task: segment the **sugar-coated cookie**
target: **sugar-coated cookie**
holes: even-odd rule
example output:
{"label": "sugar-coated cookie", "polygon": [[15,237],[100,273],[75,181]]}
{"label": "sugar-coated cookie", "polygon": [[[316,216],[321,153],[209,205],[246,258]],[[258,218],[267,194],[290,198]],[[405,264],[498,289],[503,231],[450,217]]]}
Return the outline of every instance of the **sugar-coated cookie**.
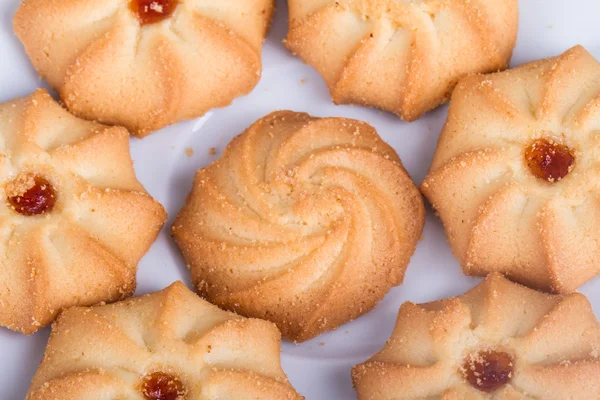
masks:
{"label": "sugar-coated cookie", "polygon": [[299,341],[306,340],[349,321],[372,309],[391,287],[402,283],[405,270],[419,240],[424,222],[424,209],[421,196],[392,148],[383,142],[373,127],[363,122],[341,118],[315,118],[303,113],[279,111],[260,119],[228,145],[220,160],[197,172],[192,191],[173,226],[173,234],[188,264],[197,289],[212,302],[245,315],[270,320],[276,323],[284,337]]}
{"label": "sugar-coated cookie", "polygon": [[429,110],[448,100],[453,89],[459,79],[470,73],[493,72],[507,67],[516,42],[518,23],[518,0],[289,0],[290,29],[285,43],[290,50],[318,71],[324,79],[336,104],[356,104],[376,107],[397,114],[407,121],[413,121]]}
{"label": "sugar-coated cookie", "polygon": [[183,120],[200,116],[210,109],[227,105],[235,98],[249,92],[257,83],[261,74],[261,49],[274,9],[274,0],[23,0],[14,18],[14,28],[33,64],[43,78],[58,91],[69,110],[78,116],[110,124],[124,126],[137,136],[144,136],[167,125]]}
{"label": "sugar-coated cookie", "polygon": [[484,282],[461,296],[425,304],[404,303],[400,309],[395,329],[385,347],[365,363],[355,366],[352,372],[353,380],[360,400],[411,400],[432,399],[455,400],[463,399],[530,400],[600,399],[600,327],[588,300],[582,294],[556,295],[544,294],[511,282],[494,272]]}
{"label": "sugar-coated cookie", "polygon": [[441,217],[452,249],[467,274],[482,275],[495,271],[506,273],[512,279],[536,288],[557,292],[569,292],[600,273],[600,134],[600,64],[580,45],[557,57],[530,63],[502,73],[467,78],[459,83],[452,99],[447,121],[440,138],[432,166],[421,188]]}
{"label": "sugar-coated cookie", "polygon": [[280,334],[274,325],[265,321],[245,318],[220,310],[197,296],[178,282],[159,292],[109,305],[89,308],[73,308],[64,312],[53,325],[52,334],[43,360],[32,382],[27,400],[110,400],[114,399],[149,400],[216,400],[220,399],[251,400],[302,400],[301,396],[294,391],[280,365]]}
{"label": "sugar-coated cookie", "polygon": [[151,198],[136,178],[129,151],[129,134],[124,128],[108,127],[76,118],[65,111],[42,89],[30,96],[0,105],[0,290],[0,325],[29,334],[50,323],[63,308],[75,305],[87,305],[118,300],[131,295],[135,289],[137,264],[155,239],[166,218],[164,208]]}

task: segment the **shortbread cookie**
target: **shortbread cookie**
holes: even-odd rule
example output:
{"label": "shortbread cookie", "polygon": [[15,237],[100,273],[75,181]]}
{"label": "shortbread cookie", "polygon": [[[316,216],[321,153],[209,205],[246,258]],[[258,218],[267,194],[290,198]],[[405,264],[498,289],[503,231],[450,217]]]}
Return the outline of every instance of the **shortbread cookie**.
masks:
{"label": "shortbread cookie", "polygon": [[0,325],[29,334],[52,321],[61,309],[75,305],[87,305],[118,300],[134,294],[137,263],[155,239],[166,218],[164,208],[150,197],[136,178],[129,152],[129,134],[124,128],[108,127],[78,119],[64,111],[45,91],[41,90],[30,96],[0,105],[0,197],[0,249]]}
{"label": "shortbread cookie", "polygon": [[448,119],[441,135],[431,169],[421,188],[441,217],[451,246],[466,274],[483,275],[495,270],[507,274],[512,279],[536,288],[557,292],[569,292],[600,273],[600,156],[600,64],[579,45],[558,57],[535,62],[499,74],[469,77],[459,84],[452,99]]}
{"label": "shortbread cookie", "polygon": [[397,114],[407,121],[413,121],[429,110],[448,100],[451,92],[459,79],[470,73],[493,72],[507,67],[516,41],[518,24],[518,0],[338,0],[289,0],[290,29],[285,43],[288,48],[322,75],[336,104],[349,103],[376,107]]}
{"label": "shortbread cookie", "polygon": [[360,400],[411,400],[432,399],[455,400],[463,399],[532,400],[600,399],[600,327],[587,299],[582,294],[558,295],[543,294],[511,282],[494,272],[480,285],[461,296],[426,304],[404,303],[400,309],[395,329],[385,347],[366,362],[354,367],[352,375]]}
{"label": "shortbread cookie", "polygon": [[87,308],[72,308],[64,312],[53,325],[52,334],[43,360],[31,384],[27,400],[89,400],[93,399],[164,400],[257,400],[302,400],[290,385],[280,365],[280,334],[274,325],[266,321],[244,318],[221,310],[198,297],[179,282],[159,292],[106,306]]}
{"label": "shortbread cookie", "polygon": [[366,123],[342,118],[314,118],[304,113],[280,111],[262,118],[228,145],[221,159],[197,173],[191,194],[172,227],[174,236],[191,270],[193,280],[198,290],[212,302],[245,315],[271,320],[277,324],[285,337],[299,341],[306,340],[349,321],[372,309],[391,287],[401,283],[408,263],[421,234],[424,221],[423,200],[393,149],[383,142],[374,129]]}
{"label": "shortbread cookie", "polygon": [[144,136],[167,125],[183,120],[200,116],[210,109],[227,105],[235,98],[249,92],[257,83],[261,74],[261,49],[274,8],[273,0],[71,0],[67,1],[45,0],[23,0],[14,20],[14,29],[38,72],[54,88],[59,91],[64,102],[70,111],[81,117],[115,125],[124,126],[138,136]]}

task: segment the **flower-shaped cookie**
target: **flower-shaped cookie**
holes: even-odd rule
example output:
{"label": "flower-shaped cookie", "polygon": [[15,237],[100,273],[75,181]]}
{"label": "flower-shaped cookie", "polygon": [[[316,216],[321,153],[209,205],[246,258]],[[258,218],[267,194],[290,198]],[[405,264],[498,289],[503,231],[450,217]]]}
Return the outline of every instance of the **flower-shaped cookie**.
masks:
{"label": "flower-shaped cookie", "polygon": [[531,63],[509,71],[491,75],[469,77],[459,83],[452,98],[448,119],[441,135],[431,169],[421,188],[441,217],[451,246],[467,274],[484,275],[492,271],[499,271],[522,283],[538,288],[558,292],[569,292],[600,273],[600,163],[600,64],[579,45],[558,57]]}
{"label": "flower-shaped cookie", "polygon": [[453,89],[459,79],[470,73],[498,71],[507,67],[516,41],[518,24],[518,5],[516,0],[289,0],[290,27],[286,42],[287,47],[319,72],[324,79],[336,104],[350,103],[377,107],[397,114],[407,121],[415,120],[425,112],[448,100]]}
{"label": "flower-shaped cookie", "polygon": [[274,325],[266,321],[247,319],[221,310],[198,297],[178,282],[160,292],[101,307],[69,309],[62,314],[53,326],[52,334],[43,360],[31,384],[27,400],[89,400],[93,399],[186,400],[230,399],[241,400],[302,400],[290,385],[280,365],[280,334]]}
{"label": "flower-shaped cookie", "polygon": [[45,0],[23,0],[14,20],[14,27],[36,69],[59,92],[68,109],[80,117],[125,127],[138,136],[144,136],[167,125],[183,120],[200,116],[210,109],[227,105],[235,98],[249,92],[257,83],[261,74],[261,49],[274,8],[273,0],[73,0],[67,1]]}
{"label": "flower-shaped cookie", "polygon": [[600,327],[587,299],[582,294],[558,295],[544,294],[508,281],[499,274],[493,273],[481,284],[461,296],[421,305],[406,302],[400,309],[395,329],[385,347],[365,363],[355,366],[352,372],[354,384],[360,400],[411,400],[430,399],[457,400],[461,399],[532,400],[596,399],[600,397]]}
{"label": "flower-shaped cookie", "polygon": [[115,301],[131,295],[135,288],[137,263],[155,239],[166,218],[165,211],[144,189],[135,176],[129,151],[129,133],[123,128],[109,127],[78,119],[65,111],[43,90],[28,97],[0,105],[0,246],[2,250],[0,274],[0,325],[26,333],[31,333],[51,322],[62,309],[75,305],[87,305],[108,301]]}
{"label": "flower-shaped cookie", "polygon": [[392,287],[402,282],[405,270],[420,238],[424,222],[424,208],[421,196],[403,167],[397,155],[367,123],[341,118],[314,118],[304,113],[282,111],[273,113],[259,120],[228,145],[221,159],[197,173],[191,195],[173,225],[173,234],[191,270],[193,280],[199,291],[214,303],[246,315],[274,321],[287,338],[302,341],[334,328],[372,309]]}

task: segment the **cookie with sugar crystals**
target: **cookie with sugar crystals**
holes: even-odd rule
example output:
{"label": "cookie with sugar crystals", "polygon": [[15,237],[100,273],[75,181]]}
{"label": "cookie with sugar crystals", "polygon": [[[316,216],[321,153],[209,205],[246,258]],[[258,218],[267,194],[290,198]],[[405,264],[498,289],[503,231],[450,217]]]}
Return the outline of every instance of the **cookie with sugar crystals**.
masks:
{"label": "cookie with sugar crystals", "polygon": [[210,0],[206,1],[174,0],[23,0],[14,18],[14,28],[33,64],[43,78],[60,93],[67,108],[78,116],[108,124],[124,126],[137,136],[145,136],[167,125],[202,115],[210,109],[228,105],[237,97],[251,91],[258,82],[261,74],[261,49],[274,9],[274,0]]}
{"label": "cookie with sugar crystals", "polygon": [[245,315],[270,320],[276,323],[286,338],[302,342],[370,311],[391,288],[402,282],[406,268],[420,238],[425,214],[422,198],[403,166],[396,152],[381,139],[373,127],[363,122],[341,118],[316,118],[304,113],[280,111],[261,118],[229,144],[219,160],[197,172],[192,191],[173,225],[173,235],[191,269],[192,278],[198,290],[212,302]]}
{"label": "cookie with sugar crystals", "polygon": [[582,294],[554,295],[538,292],[507,280],[499,274],[492,273],[484,282],[461,296],[424,304],[404,303],[400,309],[395,329],[385,347],[367,361],[353,368],[352,376],[360,400],[406,400],[431,399],[456,400],[460,399],[531,400],[596,399],[600,397],[600,327],[588,300]]}
{"label": "cookie with sugar crystals", "polygon": [[516,42],[518,25],[518,4],[517,0],[335,0],[289,0],[289,30],[285,44],[291,51],[317,70],[325,80],[335,104],[356,104],[375,107],[397,114],[407,121],[416,120],[425,112],[448,100],[453,89],[459,79],[471,73],[493,72],[507,67]]}
{"label": "cookie with sugar crystals", "polygon": [[178,281],[162,291],[105,306],[86,308],[75,307],[64,312],[54,324],[44,358],[31,384],[27,400],[78,400],[101,399],[180,400],[226,399],[247,400],[303,400],[290,385],[280,365],[280,334],[274,325],[265,321],[245,318],[223,311],[199,298]]}
{"label": "cookie with sugar crystals", "polygon": [[447,119],[429,172],[420,188],[441,218],[452,250],[467,274],[484,276],[493,271],[505,273],[512,279],[532,287],[553,292],[571,292],[600,273],[600,151],[600,63],[580,45],[559,56],[529,63],[501,73],[469,77],[460,82],[453,95]]}
{"label": "cookie with sugar crystals", "polygon": [[119,300],[134,294],[137,264],[153,242],[166,219],[164,208],[150,196],[136,178],[129,150],[129,133],[123,128],[105,126],[76,118],[64,110],[42,89],[27,97],[0,104],[0,247],[2,251],[0,274],[0,325],[29,334],[50,323],[62,309],[77,305],[86,305]]}

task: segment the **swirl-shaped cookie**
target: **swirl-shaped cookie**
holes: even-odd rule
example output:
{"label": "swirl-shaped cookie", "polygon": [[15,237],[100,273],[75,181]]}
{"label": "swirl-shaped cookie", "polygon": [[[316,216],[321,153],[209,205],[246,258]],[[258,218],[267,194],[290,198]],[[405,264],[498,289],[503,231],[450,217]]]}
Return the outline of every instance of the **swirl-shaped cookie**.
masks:
{"label": "swirl-shaped cookie", "polygon": [[129,152],[129,133],[123,128],[105,126],[75,118],[64,110],[44,91],[40,90],[28,97],[0,105],[0,316],[0,325],[26,333],[31,333],[51,322],[62,309],[75,305],[85,305],[118,300],[131,295],[135,288],[137,263],[155,239],[166,218],[164,208],[150,197],[136,178]]}
{"label": "swirl-shaped cookie", "polygon": [[469,77],[459,83],[452,99],[448,119],[441,135],[431,169],[421,188],[441,217],[451,246],[466,274],[481,275],[494,271],[506,273],[513,279],[533,287],[556,292],[569,292],[600,273],[600,163],[600,65],[584,48],[577,46],[557,57],[535,62],[498,74]]}
{"label": "swirl-shaped cookie", "polygon": [[582,294],[552,295],[540,293],[509,281],[494,272],[483,283],[461,296],[421,305],[406,302],[400,309],[395,329],[385,347],[365,363],[355,366],[352,372],[354,384],[360,400],[411,400],[432,399],[455,400],[462,399],[533,400],[600,399],[600,327],[588,300]]}
{"label": "swirl-shaped cookie", "polygon": [[427,111],[448,100],[452,90],[459,79],[470,73],[498,71],[507,67],[516,41],[518,22],[518,6],[515,0],[289,0],[290,27],[285,45],[308,64],[314,67],[323,77],[336,104],[350,103],[376,107],[397,114],[407,121],[413,121]]}
{"label": "swirl-shaped cookie", "polygon": [[161,400],[210,400],[224,399],[247,400],[302,400],[301,396],[294,391],[280,365],[280,334],[274,325],[265,321],[244,318],[222,311],[198,297],[178,282],[160,292],[105,306],[89,308],[72,308],[64,312],[53,326],[52,333],[44,358],[31,384],[27,400],[107,400],[118,399]]}
{"label": "swirl-shaped cookie", "polygon": [[342,118],[314,118],[304,113],[280,111],[262,118],[228,145],[221,159],[197,173],[192,191],[173,226],[174,237],[191,269],[192,277],[199,291],[214,303],[245,315],[271,320],[277,324],[285,337],[301,341],[338,326],[371,310],[392,286],[400,284],[410,258],[420,237],[424,221],[424,209],[422,199],[393,149],[383,142],[374,129],[366,123]]}
{"label": "swirl-shaped cookie", "polygon": [[62,99],[69,110],[78,116],[114,125],[124,126],[138,136],[144,136],[167,125],[183,120],[200,116],[210,109],[227,105],[238,96],[248,93],[258,83],[261,73],[261,49],[274,8],[274,0],[71,0],[67,1],[47,0],[23,0],[14,18],[14,28],[33,64],[43,78],[61,94]]}

